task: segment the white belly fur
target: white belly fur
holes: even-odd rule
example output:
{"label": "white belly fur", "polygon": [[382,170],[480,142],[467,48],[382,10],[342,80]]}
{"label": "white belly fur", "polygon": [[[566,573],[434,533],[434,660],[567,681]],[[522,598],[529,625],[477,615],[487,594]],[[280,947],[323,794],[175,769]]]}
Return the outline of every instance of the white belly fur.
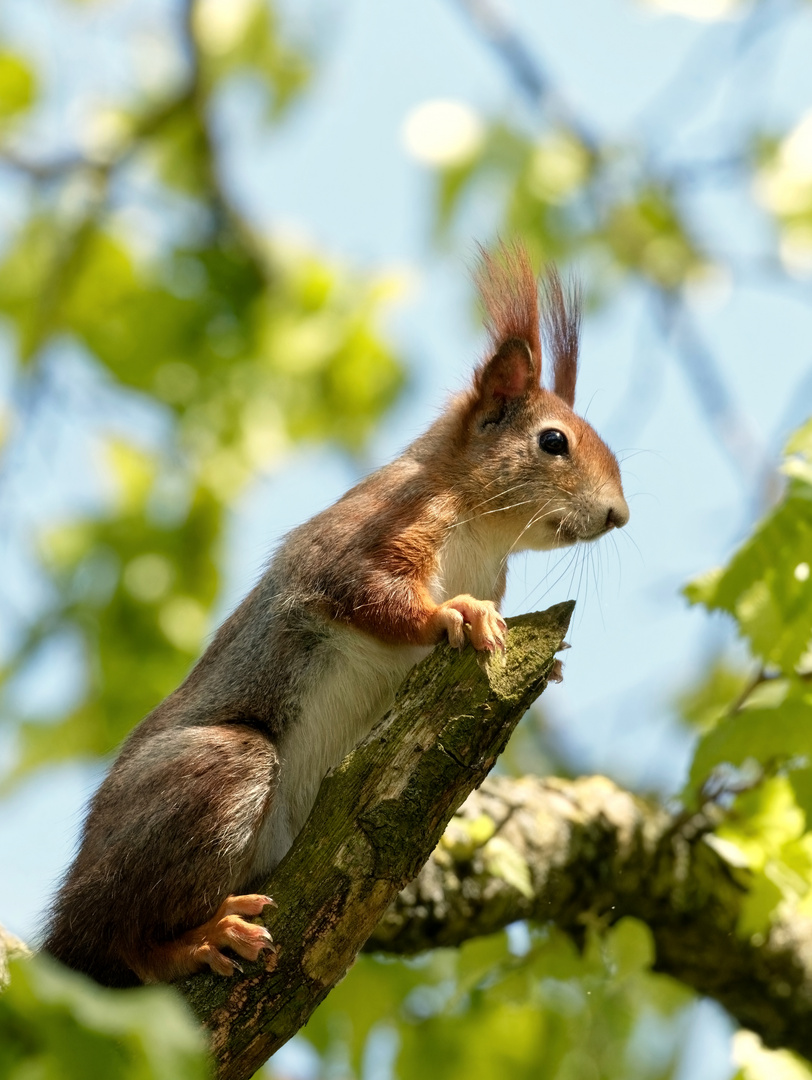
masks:
{"label": "white belly fur", "polygon": [[280,764],[279,783],[270,815],[263,825],[255,865],[264,872],[277,865],[302,827],[312,807],[322,780],[328,771],[339,763],[391,706],[395,692],[409,670],[429,653],[431,648],[387,645],[363,633],[337,625],[330,640],[336,654],[326,673],[310,689],[302,703],[301,717],[279,742]]}
{"label": "white belly fur", "polygon": [[[409,670],[431,651],[428,647],[387,645],[362,632],[336,625],[329,641],[336,654],[323,676],[315,680],[302,703],[300,718],[279,741],[280,776],[272,810],[262,827],[254,867],[256,873],[267,873],[281,860],[306,821],[323,778],[366,735],[392,704],[396,690]],[[478,529],[462,526],[449,531],[449,538],[439,555],[436,571],[428,587],[437,604],[463,592],[481,599],[498,600],[506,544],[487,544]]]}

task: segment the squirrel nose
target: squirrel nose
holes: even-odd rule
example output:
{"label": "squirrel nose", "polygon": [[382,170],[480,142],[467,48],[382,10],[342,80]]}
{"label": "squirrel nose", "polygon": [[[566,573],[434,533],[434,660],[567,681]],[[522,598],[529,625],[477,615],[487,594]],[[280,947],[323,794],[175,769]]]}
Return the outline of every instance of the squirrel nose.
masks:
{"label": "squirrel nose", "polygon": [[606,522],[605,526],[607,531],[612,528],[621,528],[629,521],[629,510],[625,500],[621,497],[620,501],[610,507],[607,513]]}

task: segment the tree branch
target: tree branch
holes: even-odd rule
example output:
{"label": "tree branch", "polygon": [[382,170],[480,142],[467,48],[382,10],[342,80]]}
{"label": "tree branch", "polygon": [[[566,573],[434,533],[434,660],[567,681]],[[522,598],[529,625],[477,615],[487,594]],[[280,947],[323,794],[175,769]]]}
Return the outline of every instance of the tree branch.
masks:
{"label": "tree branch", "polygon": [[[469,797],[448,828],[440,846],[415,881],[400,894],[368,942],[367,948],[407,954],[441,946],[455,946],[470,938],[490,933],[522,918],[552,923],[580,939],[588,924],[607,926],[628,915],[646,922],[652,933],[656,952],[654,967],[721,1003],[738,1022],[758,1033],[767,1046],[789,1048],[812,1060],[812,920],[797,915],[786,917],[756,937],[744,938],[736,930],[747,892],[747,877],[739,870],[734,871],[705,840],[714,823],[707,814],[675,817],[616,787],[611,781],[599,776],[572,781],[526,777],[519,780],[492,778]],[[513,884],[492,871],[495,844],[512,848],[512,865],[527,867],[526,883],[510,874]],[[486,815],[496,826],[491,838],[475,847],[470,823]]]}
{"label": "tree branch", "polygon": [[570,601],[542,613],[511,619],[506,655],[488,658],[469,649],[460,652],[440,645],[405,681],[389,714],[324,782],[309,820],[267,887],[280,907],[265,920],[277,943],[276,953],[246,967],[244,976],[227,980],[213,976],[197,976],[179,985],[211,1032],[213,1050],[222,1080],[240,1080],[249,1076],[301,1027],[346,971],[398,892],[416,875],[433,850],[455,810],[488,773],[522,715],[547,685],[574,606]]}

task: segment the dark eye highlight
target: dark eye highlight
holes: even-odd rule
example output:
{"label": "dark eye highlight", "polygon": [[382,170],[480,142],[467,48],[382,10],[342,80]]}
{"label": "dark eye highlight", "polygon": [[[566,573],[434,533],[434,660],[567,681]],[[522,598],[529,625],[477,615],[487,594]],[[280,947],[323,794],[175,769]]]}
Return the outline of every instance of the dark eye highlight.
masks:
{"label": "dark eye highlight", "polygon": [[559,456],[566,455],[569,449],[567,439],[563,432],[557,429],[547,429],[539,434],[539,445],[542,450],[547,453],[554,456]]}

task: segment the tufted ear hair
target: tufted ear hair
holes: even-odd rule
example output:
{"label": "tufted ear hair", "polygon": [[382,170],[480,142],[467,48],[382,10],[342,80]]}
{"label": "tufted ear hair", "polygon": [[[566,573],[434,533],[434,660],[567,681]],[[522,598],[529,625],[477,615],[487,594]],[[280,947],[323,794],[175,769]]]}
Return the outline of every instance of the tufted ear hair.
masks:
{"label": "tufted ear hair", "polygon": [[542,330],[545,352],[552,357],[553,371],[553,391],[572,408],[575,398],[581,317],[581,293],[578,283],[571,280],[565,288],[556,267],[550,264],[546,269],[542,282]]}
{"label": "tufted ear hair", "polygon": [[475,373],[473,390],[482,408],[499,408],[539,388],[541,375],[541,348],[537,283],[526,250],[517,242],[512,244],[499,243],[492,253],[480,247],[475,279],[485,312],[485,326],[490,338],[491,352]]}

